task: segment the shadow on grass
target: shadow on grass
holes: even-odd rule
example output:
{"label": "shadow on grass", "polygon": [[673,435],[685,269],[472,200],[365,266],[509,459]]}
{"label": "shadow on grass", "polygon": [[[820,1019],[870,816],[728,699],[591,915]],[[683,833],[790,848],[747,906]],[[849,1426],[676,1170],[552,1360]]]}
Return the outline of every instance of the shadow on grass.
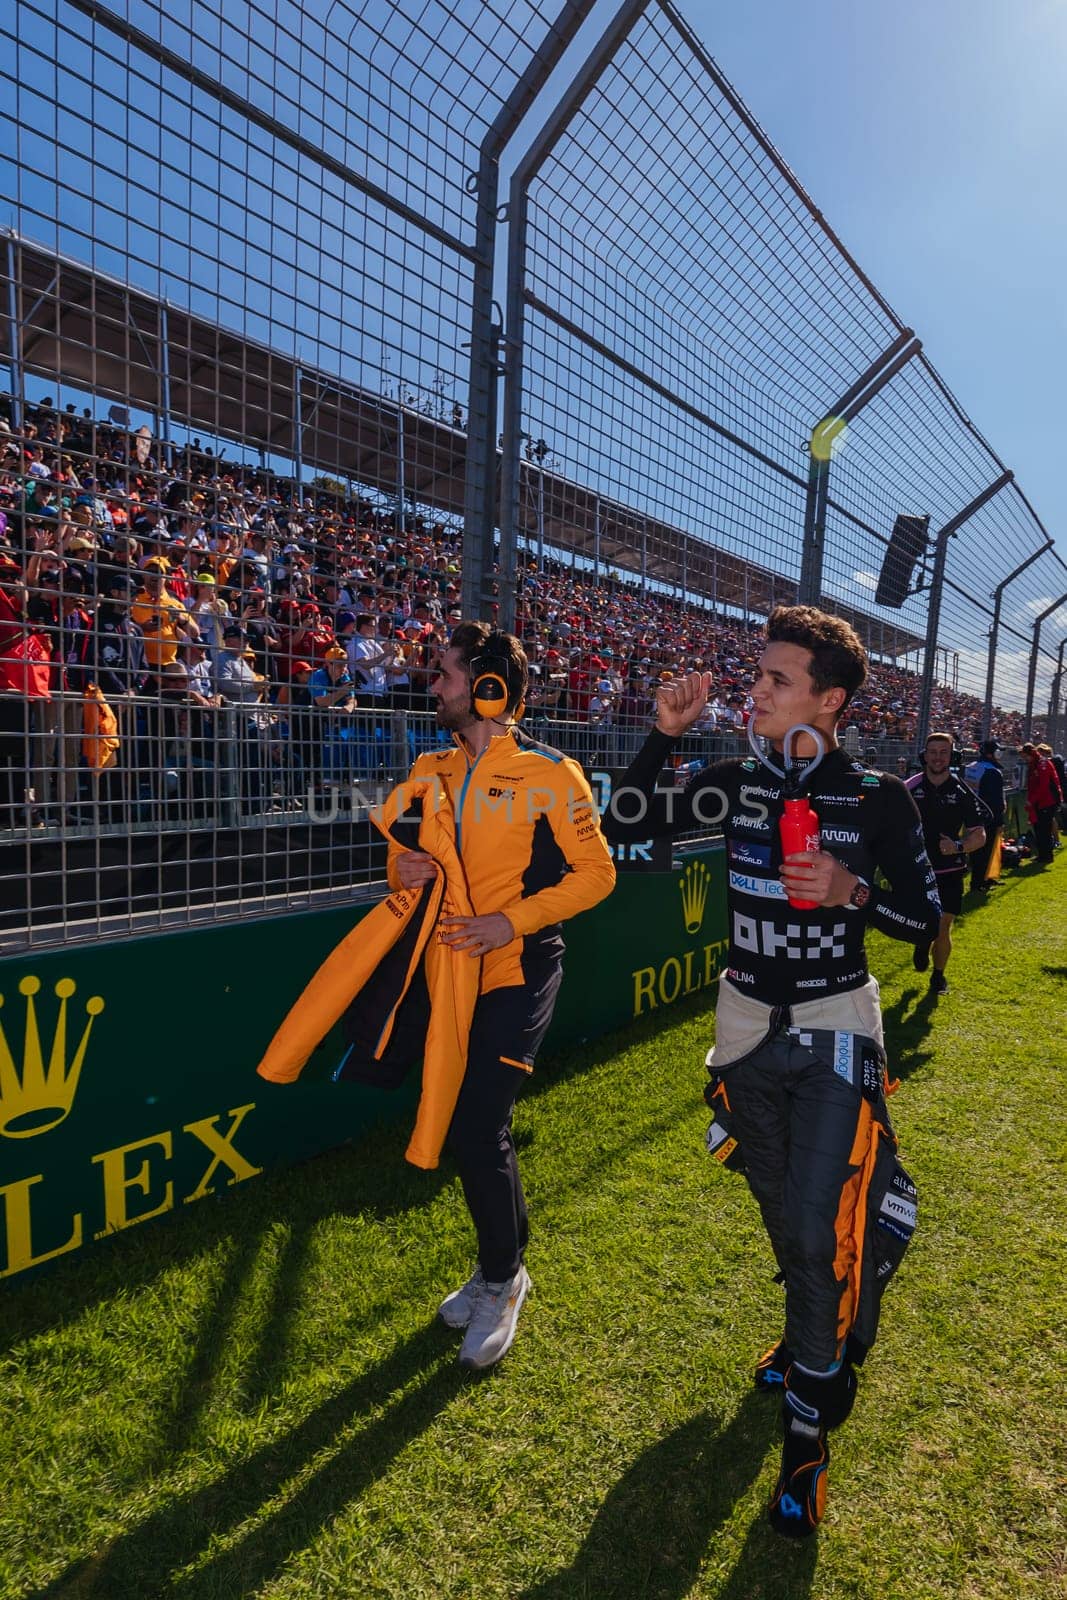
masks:
{"label": "shadow on grass", "polygon": [[1061,979],[1067,979],[1067,966],[1060,966],[1044,964],[1041,969],[1043,973],[1054,978]]}
{"label": "shadow on grass", "polygon": [[883,1008],[883,1020],[890,1080],[897,1078],[903,1081],[918,1071],[934,1058],[935,1050],[920,1048],[932,1029],[938,999],[923,982],[922,987],[908,987],[895,1002]]}
{"label": "shadow on grass", "polygon": [[[450,1170],[419,1172],[403,1160],[410,1129],[406,1124],[380,1124],[350,1142],[293,1166],[274,1168],[253,1180],[160,1218],[145,1229],[133,1227],[70,1260],[6,1288],[0,1313],[0,1352],[19,1341],[75,1321],[85,1310],[154,1282],[162,1274],[238,1238],[243,1257],[258,1250],[261,1239],[275,1224],[290,1227],[293,1240],[287,1255],[285,1282],[294,1283],[301,1264],[295,1257],[317,1222],[335,1216],[365,1216],[384,1221],[431,1202],[452,1176]],[[293,1310],[282,1300],[277,1303],[271,1316],[287,1320]]]}
{"label": "shadow on grass", "polygon": [[[27,1600],[157,1600],[256,1593],[294,1553],[307,1548],[321,1530],[384,1475],[395,1457],[426,1429],[466,1381],[455,1361],[455,1341],[443,1327],[427,1326],[315,1410],[298,1426],[205,1486],[162,1506],[131,1531],[120,1535],[94,1556],[72,1565],[60,1578]],[[225,1546],[204,1560],[204,1552],[214,1540]],[[182,1576],[182,1569],[195,1561],[198,1569]]]}
{"label": "shadow on grass", "polygon": [[[120,1293],[129,1293],[157,1279],[159,1275],[235,1238],[256,1240],[240,1253],[249,1257],[274,1223],[290,1225],[292,1234],[270,1321],[280,1333],[292,1318],[305,1241],[318,1221],[336,1215],[359,1215],[384,1221],[429,1204],[455,1175],[448,1159],[438,1172],[417,1171],[403,1160],[411,1119],[405,1114],[397,1121],[381,1120],[350,1142],[296,1164],[270,1170],[257,1179],[160,1219],[145,1230],[135,1227],[80,1255],[6,1288],[0,1320],[0,1352],[19,1341],[73,1322],[85,1311]],[[588,1046],[545,1057],[522,1099],[532,1098],[573,1077],[590,1070],[708,1008],[708,997],[695,996],[606,1036]],[[238,1261],[228,1276],[233,1279],[212,1314],[212,1323],[224,1329],[244,1275]],[[195,1418],[196,1402],[192,1390],[175,1411]],[[520,1145],[530,1143],[529,1131],[520,1131]],[[700,1075],[694,1078],[694,1096],[700,1095]],[[210,1374],[192,1384],[203,1388]],[[208,1349],[208,1332],[199,1344]]]}
{"label": "shadow on grass", "polygon": [[213,1393],[219,1354],[229,1334],[255,1268],[262,1241],[258,1232],[245,1234],[240,1237],[213,1302],[198,1324],[195,1341],[182,1381],[176,1385],[160,1423],[158,1444],[152,1454],[139,1466],[139,1474],[150,1475],[163,1470],[185,1451],[195,1433],[200,1416],[207,1409]]}
{"label": "shadow on grass", "polygon": [[[770,1450],[776,1451],[779,1436],[776,1403],[752,1391],[724,1428],[705,1412],[690,1418],[643,1453],[608,1493],[573,1564],[523,1591],[517,1600],[634,1600],[677,1600],[690,1593],[718,1529],[729,1522],[735,1506],[760,1473]],[[753,1526],[724,1593],[759,1596],[761,1600],[799,1600],[808,1593],[815,1560],[814,1541],[784,1547],[761,1518]],[[790,1572],[796,1582],[788,1587],[776,1579],[776,1572]]]}
{"label": "shadow on grass", "polygon": [[[173,1390],[159,1423],[157,1444],[138,1468],[138,1479],[166,1470],[193,1443],[201,1416],[210,1408],[217,1388],[220,1353],[227,1345],[246,1300],[268,1235],[267,1230],[236,1232],[234,1249],[212,1303],[203,1313],[184,1373]],[[254,1335],[255,1346],[246,1363],[248,1376],[242,1382],[245,1404],[250,1411],[278,1391],[291,1351],[290,1329],[300,1307],[300,1293],[314,1221],[299,1217],[292,1221],[279,1248],[277,1267],[272,1274],[269,1306]],[[380,1317],[380,1307],[370,1307],[367,1316]],[[347,1323],[347,1336],[352,1337],[356,1324]]]}

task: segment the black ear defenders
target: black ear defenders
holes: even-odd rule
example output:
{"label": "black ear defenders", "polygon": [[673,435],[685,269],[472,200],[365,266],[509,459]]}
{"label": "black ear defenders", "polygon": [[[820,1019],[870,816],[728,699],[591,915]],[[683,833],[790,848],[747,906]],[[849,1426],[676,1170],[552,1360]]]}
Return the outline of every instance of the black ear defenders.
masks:
{"label": "black ear defenders", "polygon": [[498,719],[511,712],[521,717],[522,682],[517,665],[493,643],[499,636],[490,635],[483,652],[472,660],[470,665],[472,706],[478,716],[485,719]]}

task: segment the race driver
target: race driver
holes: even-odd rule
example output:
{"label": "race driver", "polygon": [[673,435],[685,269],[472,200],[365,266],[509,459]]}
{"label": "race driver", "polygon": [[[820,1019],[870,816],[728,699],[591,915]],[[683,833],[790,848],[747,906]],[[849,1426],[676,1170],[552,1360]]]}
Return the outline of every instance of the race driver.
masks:
{"label": "race driver", "polygon": [[[797,1538],[814,1532],[826,1507],[827,1431],[845,1420],[855,1396],[856,1375],[877,1326],[877,1287],[862,1270],[868,1181],[882,1129],[891,1137],[884,1106],[885,1063],[878,986],[867,970],[864,941],[867,924],[912,943],[931,939],[941,912],[915,806],[901,781],[855,762],[836,744],[838,718],[867,677],[866,651],[848,623],[811,607],[774,609],[752,694],[754,730],[769,746],[765,755],[725,760],[696,773],[683,791],[657,793],[654,787],[673,745],[697,721],[712,686],[711,673],[694,673],[659,689],[655,727],[621,782],[645,794],[648,811],[624,824],[605,819],[609,840],[722,826],[728,855],[729,963],[720,981],[715,1046],[708,1059],[718,1103],[725,1108],[784,1281],[785,1335],[757,1366],[756,1386],[783,1393],[783,1452],[768,1515],[778,1533]],[[783,855],[778,832],[786,783],[782,742],[799,723],[817,730],[827,750],[816,766],[816,740],[801,734],[795,753],[813,769],[802,791],[818,818],[820,847]],[[815,902],[814,909],[797,909],[789,899]]]}

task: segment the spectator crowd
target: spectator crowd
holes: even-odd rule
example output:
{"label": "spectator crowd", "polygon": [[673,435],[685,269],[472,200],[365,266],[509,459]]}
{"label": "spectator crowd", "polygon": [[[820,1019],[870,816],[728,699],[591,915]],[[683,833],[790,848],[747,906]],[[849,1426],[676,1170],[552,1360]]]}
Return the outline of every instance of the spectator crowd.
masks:
{"label": "spectator crowd", "polygon": [[[116,823],[129,816],[129,802],[179,789],[187,799],[216,785],[225,742],[244,805],[287,804],[313,786],[382,766],[382,712],[431,712],[429,677],[435,653],[460,617],[462,530],[453,522],[384,509],[328,480],[300,490],[257,467],[235,463],[194,442],[160,457],[152,436],[46,400],[27,410],[16,433],[10,410],[0,413],[0,828],[78,820],[90,798]],[[530,559],[517,576],[517,629],[531,661],[528,718],[543,738],[569,733],[574,754],[605,760],[646,727],[659,683],[695,667],[712,669],[717,685],[696,734],[735,737],[744,732],[761,639],[761,619],[731,617],[617,577]],[[919,706],[919,676],[891,662],[874,662],[869,683],[848,709],[844,743],[870,754],[914,739]],[[938,687],[932,719],[964,745],[977,741],[982,708],[978,698]],[[1022,742],[1022,717],[997,710],[992,732],[1004,745]]]}

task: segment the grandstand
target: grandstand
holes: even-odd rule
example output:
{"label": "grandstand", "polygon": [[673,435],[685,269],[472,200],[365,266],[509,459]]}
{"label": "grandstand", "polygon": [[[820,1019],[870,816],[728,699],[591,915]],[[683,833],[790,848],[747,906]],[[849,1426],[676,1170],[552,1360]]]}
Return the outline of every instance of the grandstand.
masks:
{"label": "grandstand", "polygon": [[[448,518],[463,512],[467,441],[463,429],[407,403],[339,383],[335,376],[297,364],[293,359],[69,260],[47,255],[27,240],[12,238],[16,278],[7,288],[17,297],[24,371],[58,388],[65,384],[153,415],[165,457],[173,454],[172,426],[231,441],[242,454],[295,461],[298,476],[343,473],[346,482]],[[521,471],[522,535],[529,549],[539,540],[594,566],[629,574],[715,607],[757,616],[797,599],[797,579],[778,573],[524,460]],[[876,655],[893,658],[922,649],[923,638],[858,608],[839,607]]]}

